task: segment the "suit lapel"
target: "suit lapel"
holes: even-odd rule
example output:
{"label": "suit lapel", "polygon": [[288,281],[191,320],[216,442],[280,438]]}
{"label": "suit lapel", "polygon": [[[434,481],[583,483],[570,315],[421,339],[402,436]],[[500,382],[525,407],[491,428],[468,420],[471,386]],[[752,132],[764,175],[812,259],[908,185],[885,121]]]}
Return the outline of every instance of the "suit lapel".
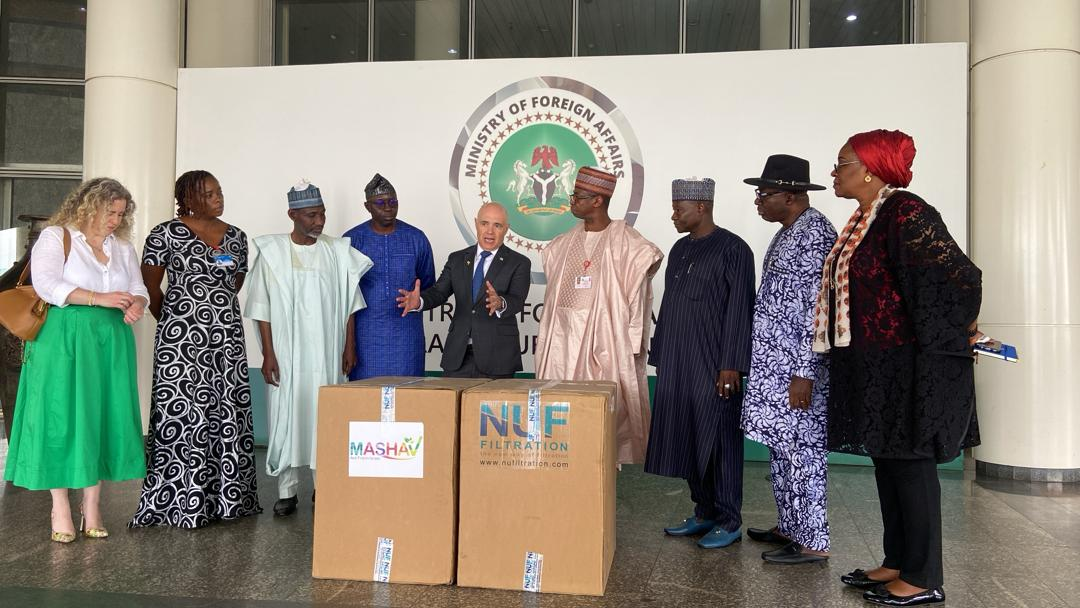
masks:
{"label": "suit lapel", "polygon": [[465,253],[464,271],[465,275],[465,285],[467,285],[471,296],[472,280],[475,269],[474,265],[476,252],[476,246],[468,249]]}
{"label": "suit lapel", "polygon": [[485,276],[485,281],[491,281],[493,286],[495,281],[505,262],[505,253],[504,248],[501,247],[492,260]]}

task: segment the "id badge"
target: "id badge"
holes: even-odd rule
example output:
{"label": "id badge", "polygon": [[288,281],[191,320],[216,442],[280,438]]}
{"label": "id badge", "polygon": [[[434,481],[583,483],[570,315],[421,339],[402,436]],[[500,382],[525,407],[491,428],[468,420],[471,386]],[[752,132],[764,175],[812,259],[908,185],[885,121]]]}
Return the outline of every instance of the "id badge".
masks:
{"label": "id badge", "polygon": [[213,256],[215,266],[220,267],[231,267],[235,266],[235,262],[233,258],[230,254],[224,253],[220,253]]}
{"label": "id badge", "polygon": [[588,275],[578,276],[575,282],[575,289],[591,289],[592,277]]}

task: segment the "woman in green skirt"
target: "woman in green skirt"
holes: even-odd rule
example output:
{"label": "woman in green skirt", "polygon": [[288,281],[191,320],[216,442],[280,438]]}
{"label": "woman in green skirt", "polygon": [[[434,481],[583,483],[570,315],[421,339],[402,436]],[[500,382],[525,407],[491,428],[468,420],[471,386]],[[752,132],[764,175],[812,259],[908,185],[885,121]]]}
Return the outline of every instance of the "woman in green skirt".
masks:
{"label": "woman in green skirt", "polygon": [[[36,293],[52,306],[36,339],[26,343],[4,478],[26,489],[52,491],[52,541],[68,543],[76,537],[67,489],[83,487],[79,527],[89,539],[107,537],[99,505],[102,480],[121,481],[145,476],[141,418],[137,388],[134,338],[131,326],[141,318],[149,301],[133,246],[128,241],[135,207],[130,192],[116,180],[99,177],[85,182],[67,196],[35,244],[31,257],[31,275]],[[65,255],[65,231],[70,239],[70,251]]]}

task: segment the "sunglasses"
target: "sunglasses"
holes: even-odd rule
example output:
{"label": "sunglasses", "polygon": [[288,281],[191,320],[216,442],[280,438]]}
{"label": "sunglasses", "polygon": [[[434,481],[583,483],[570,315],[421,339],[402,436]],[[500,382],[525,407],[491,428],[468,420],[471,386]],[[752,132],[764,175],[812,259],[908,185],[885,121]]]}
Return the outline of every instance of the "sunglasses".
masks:
{"label": "sunglasses", "polygon": [[398,199],[394,198],[380,198],[369,201],[371,203],[376,206],[381,207],[398,207]]}
{"label": "sunglasses", "polygon": [[789,192],[784,191],[768,192],[764,192],[756,188],[754,192],[756,199],[760,200],[764,200],[772,196],[783,194],[789,194]]}

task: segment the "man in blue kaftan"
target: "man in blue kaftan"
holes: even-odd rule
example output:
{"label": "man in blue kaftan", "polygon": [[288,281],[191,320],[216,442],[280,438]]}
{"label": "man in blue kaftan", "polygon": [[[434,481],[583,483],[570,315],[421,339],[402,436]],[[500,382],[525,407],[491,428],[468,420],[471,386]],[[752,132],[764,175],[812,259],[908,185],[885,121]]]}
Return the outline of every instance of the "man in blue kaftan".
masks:
{"label": "man in blue kaftan", "polygon": [[343,236],[350,239],[352,246],[374,261],[374,267],[361,278],[360,288],[368,307],[355,314],[355,340],[357,364],[348,377],[355,380],[378,376],[423,376],[425,369],[425,342],[423,315],[401,316],[396,300],[399,287],[419,285],[421,291],[435,284],[435,273],[431,246],[424,232],[396,218],[399,206],[395,188],[377,172],[365,188],[365,207],[372,218],[348,231]]}

